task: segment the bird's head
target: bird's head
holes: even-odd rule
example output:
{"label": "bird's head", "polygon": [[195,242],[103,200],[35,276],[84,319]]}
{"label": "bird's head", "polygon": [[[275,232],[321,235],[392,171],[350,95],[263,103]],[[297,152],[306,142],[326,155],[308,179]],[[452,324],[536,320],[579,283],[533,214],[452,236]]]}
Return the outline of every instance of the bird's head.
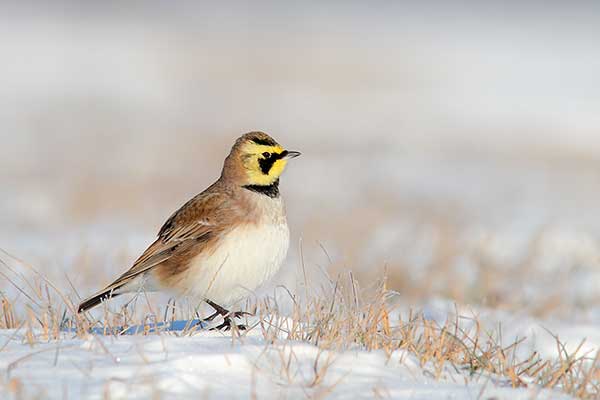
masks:
{"label": "bird's head", "polygon": [[242,186],[270,186],[277,182],[280,176],[283,172],[289,159],[299,156],[299,152],[286,150],[272,138],[264,132],[251,132],[245,134],[238,138],[225,161],[222,176],[234,181]]}

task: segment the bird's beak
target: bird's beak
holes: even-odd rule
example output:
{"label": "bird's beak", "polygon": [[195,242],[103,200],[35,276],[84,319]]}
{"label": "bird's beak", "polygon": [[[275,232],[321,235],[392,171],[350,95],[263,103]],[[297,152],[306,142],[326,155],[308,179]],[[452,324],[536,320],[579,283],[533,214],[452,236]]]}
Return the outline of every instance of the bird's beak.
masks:
{"label": "bird's beak", "polygon": [[286,151],[286,153],[284,157],[282,158],[287,159],[295,158],[301,155],[301,153],[297,151]]}

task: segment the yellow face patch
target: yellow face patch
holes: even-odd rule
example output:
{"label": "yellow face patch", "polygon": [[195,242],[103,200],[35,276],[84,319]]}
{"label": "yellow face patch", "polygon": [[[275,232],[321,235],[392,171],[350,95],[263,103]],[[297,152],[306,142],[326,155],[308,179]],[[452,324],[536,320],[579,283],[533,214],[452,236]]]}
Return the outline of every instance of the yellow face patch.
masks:
{"label": "yellow face patch", "polygon": [[248,175],[249,184],[254,185],[271,185],[278,179],[283,172],[287,163],[287,159],[282,158],[285,150],[279,145],[273,146],[257,144],[251,142],[244,145],[242,153],[243,163]]}

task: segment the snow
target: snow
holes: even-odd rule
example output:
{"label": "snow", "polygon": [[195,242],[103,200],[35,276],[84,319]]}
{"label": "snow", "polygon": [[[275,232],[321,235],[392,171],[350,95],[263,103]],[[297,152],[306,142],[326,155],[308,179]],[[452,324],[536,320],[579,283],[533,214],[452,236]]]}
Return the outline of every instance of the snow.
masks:
{"label": "snow", "polygon": [[[399,352],[389,359],[383,353],[352,350],[341,352],[321,352],[314,346],[302,343],[286,342],[267,345],[257,332],[236,339],[216,332],[198,332],[192,336],[180,337],[167,334],[146,336],[90,336],[87,340],[64,338],[57,342],[37,344],[32,347],[22,343],[24,339],[21,333],[7,330],[1,334],[2,344],[6,346],[0,357],[0,368],[6,371],[5,381],[21,381],[28,399],[37,395],[46,398],[116,399],[169,398],[284,398],[288,399],[325,396],[332,399],[376,398],[445,399],[492,398],[503,399],[567,399],[558,393],[536,389],[512,389],[501,379],[483,376],[470,377],[454,372],[446,372],[443,381],[434,380],[410,355]],[[10,395],[6,385],[0,391],[3,396]]]}

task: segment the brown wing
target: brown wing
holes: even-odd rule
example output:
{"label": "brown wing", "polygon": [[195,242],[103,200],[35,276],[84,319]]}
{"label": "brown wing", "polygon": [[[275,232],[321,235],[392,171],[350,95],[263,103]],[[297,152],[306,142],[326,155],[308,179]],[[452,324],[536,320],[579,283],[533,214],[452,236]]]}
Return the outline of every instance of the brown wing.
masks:
{"label": "brown wing", "polygon": [[158,239],[138,258],[131,268],[104,289],[82,302],[79,309],[83,311],[98,304],[105,298],[112,295],[118,289],[124,286],[133,279],[179,255],[187,253],[193,248],[198,251],[202,251],[196,246],[202,246],[223,232],[231,223],[236,214],[230,194],[223,189],[219,190],[215,184],[189,201],[172,215],[159,231]]}
{"label": "brown wing", "polygon": [[178,253],[188,250],[190,246],[197,246],[210,240],[213,235],[219,234],[228,223],[230,219],[223,210],[229,208],[230,204],[229,197],[226,192],[216,191],[212,187],[190,200],[170,217],[160,230],[158,239],[141,255],[131,268],[109,286],[118,286],[138,275],[145,272],[169,259]]}

